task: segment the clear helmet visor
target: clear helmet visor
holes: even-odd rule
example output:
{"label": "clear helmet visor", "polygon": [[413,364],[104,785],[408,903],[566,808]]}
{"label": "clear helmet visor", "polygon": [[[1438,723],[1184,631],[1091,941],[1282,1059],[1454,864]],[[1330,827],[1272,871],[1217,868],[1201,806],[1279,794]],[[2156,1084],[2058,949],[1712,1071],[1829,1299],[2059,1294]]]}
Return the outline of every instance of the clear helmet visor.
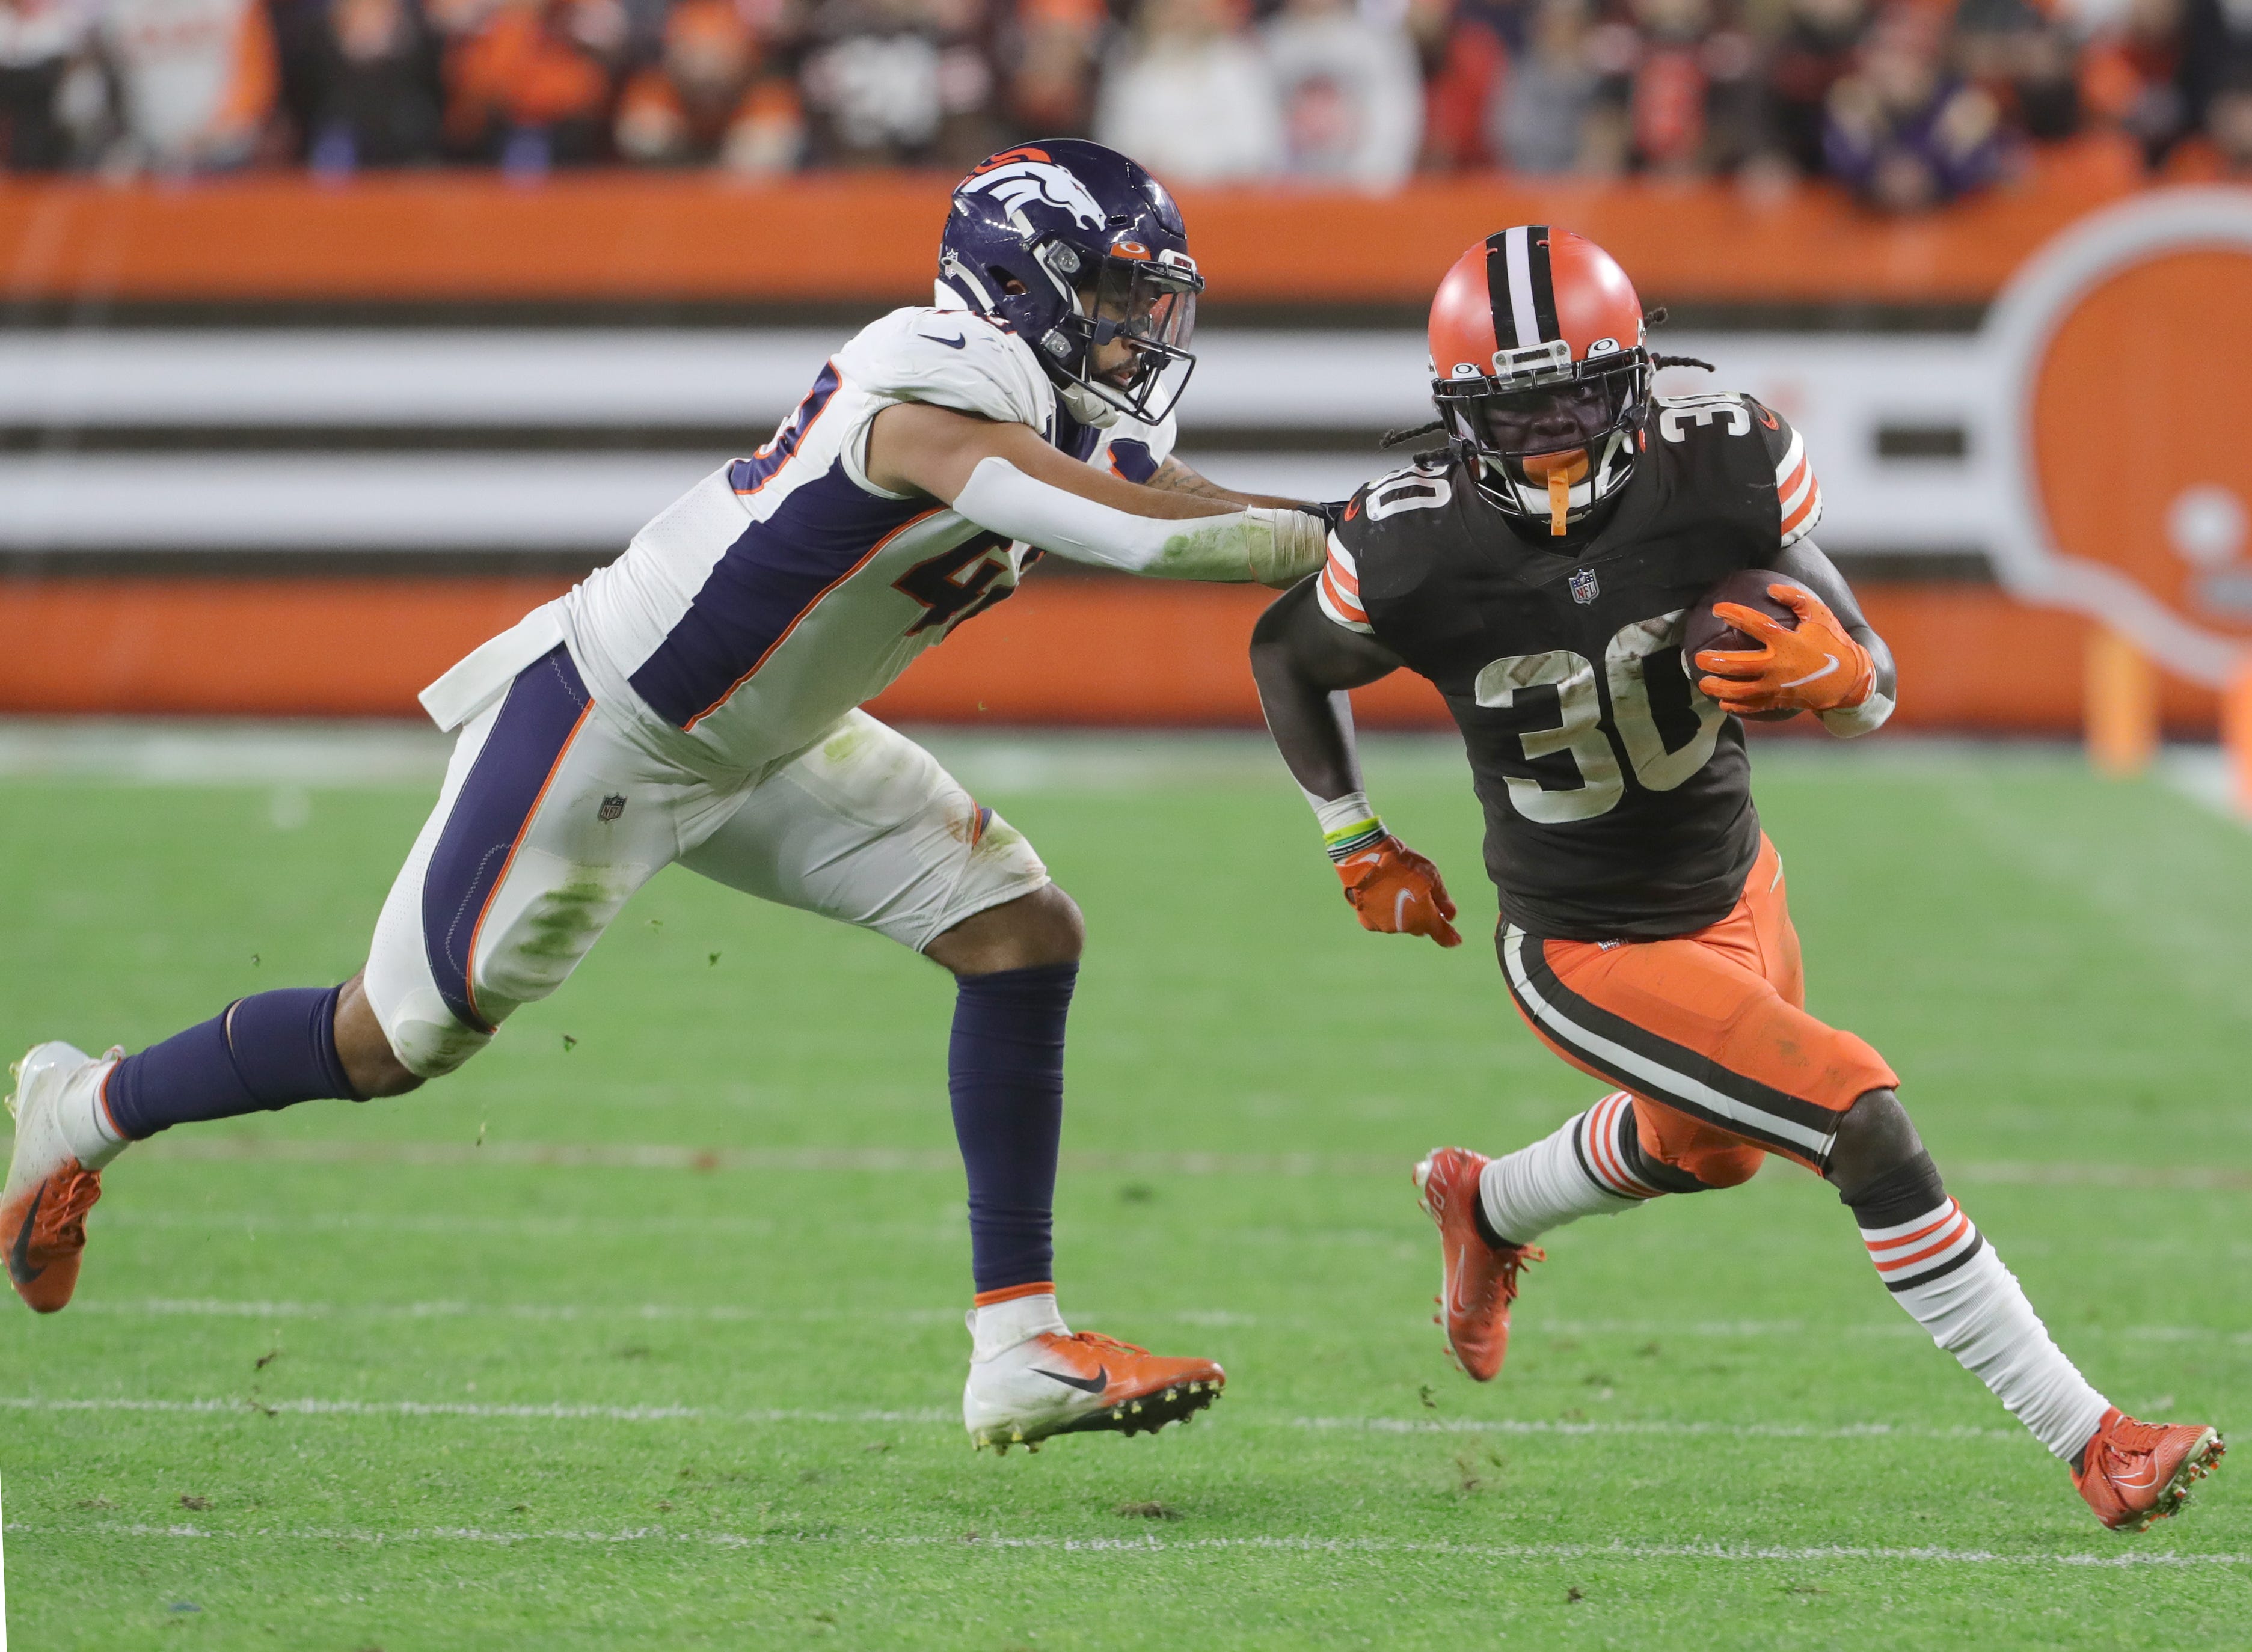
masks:
{"label": "clear helmet visor", "polygon": [[1201,277],[1157,260],[1113,256],[1103,260],[1092,294],[1081,289],[1088,341],[1084,375],[1090,389],[1124,410],[1155,423],[1176,400],[1193,366],[1191,345]]}
{"label": "clear helmet visor", "polygon": [[1185,350],[1192,338],[1197,295],[1202,285],[1200,279],[1156,262],[1115,258],[1105,259],[1094,297],[1092,316],[1099,343],[1117,337],[1167,350]]}

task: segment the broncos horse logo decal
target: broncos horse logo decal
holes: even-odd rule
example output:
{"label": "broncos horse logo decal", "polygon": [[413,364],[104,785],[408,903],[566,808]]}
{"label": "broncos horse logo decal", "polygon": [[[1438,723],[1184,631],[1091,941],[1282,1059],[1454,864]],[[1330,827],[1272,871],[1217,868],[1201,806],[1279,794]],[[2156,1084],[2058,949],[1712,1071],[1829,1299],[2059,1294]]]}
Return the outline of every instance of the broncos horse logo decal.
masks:
{"label": "broncos horse logo decal", "polygon": [[1010,151],[996,156],[961,186],[962,191],[990,193],[1014,217],[1027,205],[1039,202],[1071,212],[1078,222],[1099,230],[1106,221],[1103,209],[1085,185],[1066,168],[1049,160],[1044,151],[1030,149]]}

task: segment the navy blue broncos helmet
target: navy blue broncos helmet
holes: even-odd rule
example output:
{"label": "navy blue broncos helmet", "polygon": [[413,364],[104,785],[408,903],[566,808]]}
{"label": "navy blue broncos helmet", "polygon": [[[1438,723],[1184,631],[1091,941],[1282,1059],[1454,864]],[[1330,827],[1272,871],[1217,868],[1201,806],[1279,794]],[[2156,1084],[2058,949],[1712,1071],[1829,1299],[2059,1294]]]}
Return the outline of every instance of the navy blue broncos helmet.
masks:
{"label": "navy blue broncos helmet", "polygon": [[[1154,424],[1177,402],[1195,360],[1189,350],[1197,295],[1205,284],[1188,253],[1182,217],[1167,191],[1142,166],[1109,148],[1077,139],[1055,139],[1011,148],[986,159],[955,188],[942,246],[939,280],[972,309],[1005,323],[1032,347],[1069,412],[1082,423],[1108,426],[1122,413]],[[1106,371],[1095,371],[1095,352],[1123,339],[1130,348],[1129,357]]]}

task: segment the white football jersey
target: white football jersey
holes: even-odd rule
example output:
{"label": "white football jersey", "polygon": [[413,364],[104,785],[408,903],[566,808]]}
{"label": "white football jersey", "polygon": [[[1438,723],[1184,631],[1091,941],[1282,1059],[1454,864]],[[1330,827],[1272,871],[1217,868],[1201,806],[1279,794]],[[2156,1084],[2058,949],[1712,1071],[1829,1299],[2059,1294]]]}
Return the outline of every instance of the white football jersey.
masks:
{"label": "white football jersey", "polygon": [[1010,593],[1037,555],[923,496],[892,494],[870,483],[864,469],[867,430],[876,413],[900,401],[922,401],[1033,428],[1063,451],[1133,481],[1145,481],[1170,454],[1176,433],[1171,415],[1155,427],[1123,417],[1107,431],[1080,426],[1064,412],[1030,347],[1002,324],[963,309],[907,307],[874,322],[837,354],[768,444],[707,476],[642,530],[619,560],[594,573],[556,605],[566,639],[595,698],[643,726],[664,749],[700,767],[747,773],[803,748],[852,707],[882,691],[921,652]]}

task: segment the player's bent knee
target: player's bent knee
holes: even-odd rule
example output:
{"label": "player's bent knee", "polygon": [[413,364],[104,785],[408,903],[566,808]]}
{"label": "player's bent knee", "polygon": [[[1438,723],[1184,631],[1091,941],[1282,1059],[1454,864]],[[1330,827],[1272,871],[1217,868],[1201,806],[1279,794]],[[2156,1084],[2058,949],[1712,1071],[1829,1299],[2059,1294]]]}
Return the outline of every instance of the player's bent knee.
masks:
{"label": "player's bent knee", "polygon": [[1684,1155],[1676,1166],[1688,1172],[1706,1189],[1716,1190],[1741,1185],[1755,1177],[1768,1156],[1763,1149],[1753,1145],[1697,1149]]}
{"label": "player's bent knee", "polygon": [[1859,1097],[1840,1120],[1825,1168],[1825,1175],[1849,1202],[1863,1189],[1921,1158],[1924,1149],[1911,1119],[1893,1090],[1887,1088],[1868,1091]]}
{"label": "player's bent knee", "polygon": [[372,1095],[400,1094],[427,1080],[451,1073],[489,1044],[492,1035],[467,1027],[455,1017],[434,989],[414,991],[383,1020],[380,1029],[385,1052],[390,1056],[396,1082],[379,1088],[363,1086],[363,1093]]}
{"label": "player's bent knee", "polygon": [[1076,903],[1061,889],[1052,884],[975,914],[944,933],[923,949],[928,956],[958,975],[985,975],[1016,969],[1073,964],[1079,961],[1084,947],[1084,920]]}

